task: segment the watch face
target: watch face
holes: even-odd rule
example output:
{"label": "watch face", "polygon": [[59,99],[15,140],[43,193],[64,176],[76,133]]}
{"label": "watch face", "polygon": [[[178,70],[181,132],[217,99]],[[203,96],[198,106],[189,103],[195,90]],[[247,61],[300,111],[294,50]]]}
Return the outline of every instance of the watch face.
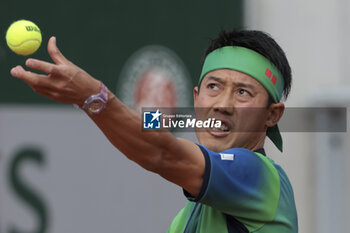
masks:
{"label": "watch face", "polygon": [[102,100],[98,99],[93,100],[91,103],[90,103],[88,107],[88,111],[92,113],[98,113],[103,109],[105,104]]}
{"label": "watch face", "polygon": [[95,114],[100,113],[106,106],[106,105],[108,98],[108,91],[106,87],[101,83],[101,88],[100,93],[96,94],[97,95],[92,95],[86,99],[82,108],[88,112],[88,113]]}

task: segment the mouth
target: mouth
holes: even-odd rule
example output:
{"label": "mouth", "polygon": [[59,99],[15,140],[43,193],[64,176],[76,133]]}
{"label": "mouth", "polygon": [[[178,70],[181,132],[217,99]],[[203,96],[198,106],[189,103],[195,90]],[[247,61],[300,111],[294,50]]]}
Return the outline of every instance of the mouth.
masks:
{"label": "mouth", "polygon": [[224,137],[230,134],[231,129],[232,131],[232,125],[227,121],[218,119],[216,120],[221,121],[221,126],[216,128],[216,127],[210,128],[209,127],[208,132],[215,137]]}

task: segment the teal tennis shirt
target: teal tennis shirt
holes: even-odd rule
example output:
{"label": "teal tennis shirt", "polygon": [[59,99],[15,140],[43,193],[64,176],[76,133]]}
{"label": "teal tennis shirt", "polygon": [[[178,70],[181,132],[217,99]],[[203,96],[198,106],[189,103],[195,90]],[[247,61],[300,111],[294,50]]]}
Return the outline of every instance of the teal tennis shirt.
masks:
{"label": "teal tennis shirt", "polygon": [[168,229],[168,233],[244,233],[248,232],[265,233],[298,233],[297,215],[292,187],[287,176],[281,167],[265,156],[264,149],[255,152],[242,148],[233,148],[220,153],[216,153],[201,145],[199,146],[205,158],[205,169],[202,187],[198,196],[193,197],[185,191],[184,192],[188,200],[187,204],[177,215]]}

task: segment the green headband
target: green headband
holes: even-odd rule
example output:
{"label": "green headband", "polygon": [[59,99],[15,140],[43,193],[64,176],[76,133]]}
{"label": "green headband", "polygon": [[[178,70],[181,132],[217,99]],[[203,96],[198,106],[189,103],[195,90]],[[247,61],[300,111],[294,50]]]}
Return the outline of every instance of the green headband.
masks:
{"label": "green headband", "polygon": [[[208,54],[205,60],[199,82],[198,86],[206,74],[212,71],[220,69],[230,69],[242,72],[252,77],[262,84],[273,99],[275,103],[280,102],[284,85],[284,80],[278,69],[266,58],[262,55],[248,48],[236,46],[226,46],[215,50]],[[273,127],[267,129],[267,135],[281,152],[283,143],[277,124]]]}
{"label": "green headband", "polygon": [[200,83],[205,75],[210,72],[215,70],[222,69],[231,69],[239,71],[249,75],[255,79],[263,85],[267,91],[272,97],[276,103],[280,101],[282,94],[284,84],[283,77],[275,66],[266,58],[260,54],[250,49],[244,47],[232,46],[226,46],[215,50],[208,54],[205,60],[199,82]]}

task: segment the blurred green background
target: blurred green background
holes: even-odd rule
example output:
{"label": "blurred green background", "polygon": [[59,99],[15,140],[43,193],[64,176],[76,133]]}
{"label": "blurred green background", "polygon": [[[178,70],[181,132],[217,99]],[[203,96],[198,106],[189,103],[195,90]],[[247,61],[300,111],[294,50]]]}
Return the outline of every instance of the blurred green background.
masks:
{"label": "blurred green background", "polygon": [[36,58],[50,61],[46,48],[48,39],[53,35],[57,37],[58,47],[67,58],[84,69],[93,76],[103,81],[110,89],[114,91],[121,70],[125,62],[131,54],[143,46],[151,44],[159,44],[170,48],[182,59],[195,83],[200,72],[203,53],[208,43],[208,39],[216,36],[220,29],[232,29],[243,25],[242,19],[243,5],[242,0],[236,1],[225,0],[217,1],[203,0],[187,1],[183,0],[173,1],[156,0],[140,1],[133,0],[127,1],[69,1],[65,0],[57,1],[5,1],[0,8],[0,75],[1,79],[0,92],[0,103],[36,103],[57,104],[35,93],[25,83],[12,77],[9,72],[14,65],[24,65],[26,57],[19,56],[10,51],[6,44],[5,36],[8,26],[14,21],[21,19],[27,19],[36,23],[42,31],[43,39],[42,45],[36,53],[30,56]]}

